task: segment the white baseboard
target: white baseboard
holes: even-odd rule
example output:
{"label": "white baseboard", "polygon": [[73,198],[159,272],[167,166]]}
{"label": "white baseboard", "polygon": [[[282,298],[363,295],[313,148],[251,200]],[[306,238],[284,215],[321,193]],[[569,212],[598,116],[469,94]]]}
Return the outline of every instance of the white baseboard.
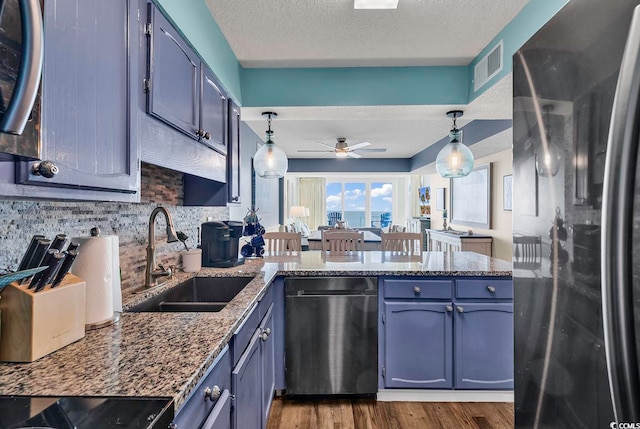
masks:
{"label": "white baseboard", "polygon": [[377,401],[396,402],[487,402],[514,402],[514,395],[513,391],[482,391],[452,390],[428,390],[386,389],[378,391],[377,396]]}

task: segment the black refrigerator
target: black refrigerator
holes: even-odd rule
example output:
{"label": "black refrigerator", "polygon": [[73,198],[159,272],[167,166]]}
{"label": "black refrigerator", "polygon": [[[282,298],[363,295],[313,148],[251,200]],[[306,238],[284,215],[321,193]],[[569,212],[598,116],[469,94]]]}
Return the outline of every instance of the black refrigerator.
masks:
{"label": "black refrigerator", "polygon": [[571,0],[513,56],[513,242],[515,357],[515,427],[520,428],[610,428],[613,422],[640,422],[640,378],[638,374],[638,350],[640,342],[640,181],[638,158],[640,130],[640,15],[639,0]]}

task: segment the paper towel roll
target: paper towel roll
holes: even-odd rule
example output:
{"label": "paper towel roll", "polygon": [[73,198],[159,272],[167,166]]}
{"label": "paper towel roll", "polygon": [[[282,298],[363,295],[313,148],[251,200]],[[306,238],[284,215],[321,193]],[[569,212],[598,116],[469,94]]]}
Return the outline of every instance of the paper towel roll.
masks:
{"label": "paper towel roll", "polygon": [[119,299],[118,305],[121,305],[119,269],[119,253],[114,254],[114,248],[117,248],[117,236],[98,236],[94,237],[76,237],[71,240],[80,244],[79,253],[71,269],[72,273],[86,281],[86,325],[104,322],[112,318],[114,313],[114,292],[117,287]]}

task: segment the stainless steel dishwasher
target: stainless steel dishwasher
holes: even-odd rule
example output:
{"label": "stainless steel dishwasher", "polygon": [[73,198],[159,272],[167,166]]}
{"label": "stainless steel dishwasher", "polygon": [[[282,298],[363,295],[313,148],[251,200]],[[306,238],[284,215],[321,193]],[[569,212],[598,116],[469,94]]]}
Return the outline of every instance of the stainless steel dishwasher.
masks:
{"label": "stainless steel dishwasher", "polygon": [[300,277],[286,279],[286,395],[329,395],[340,394],[359,395],[376,394],[377,387],[377,277]]}

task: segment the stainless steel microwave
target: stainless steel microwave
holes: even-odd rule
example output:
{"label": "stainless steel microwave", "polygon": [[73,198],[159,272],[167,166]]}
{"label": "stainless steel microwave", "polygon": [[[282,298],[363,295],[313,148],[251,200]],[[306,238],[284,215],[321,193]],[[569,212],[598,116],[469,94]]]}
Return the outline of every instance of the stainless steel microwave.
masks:
{"label": "stainless steel microwave", "polygon": [[0,0],[0,160],[17,159],[39,159],[41,154],[40,123],[41,106],[40,95],[40,85],[43,62],[43,24],[41,0]]}

